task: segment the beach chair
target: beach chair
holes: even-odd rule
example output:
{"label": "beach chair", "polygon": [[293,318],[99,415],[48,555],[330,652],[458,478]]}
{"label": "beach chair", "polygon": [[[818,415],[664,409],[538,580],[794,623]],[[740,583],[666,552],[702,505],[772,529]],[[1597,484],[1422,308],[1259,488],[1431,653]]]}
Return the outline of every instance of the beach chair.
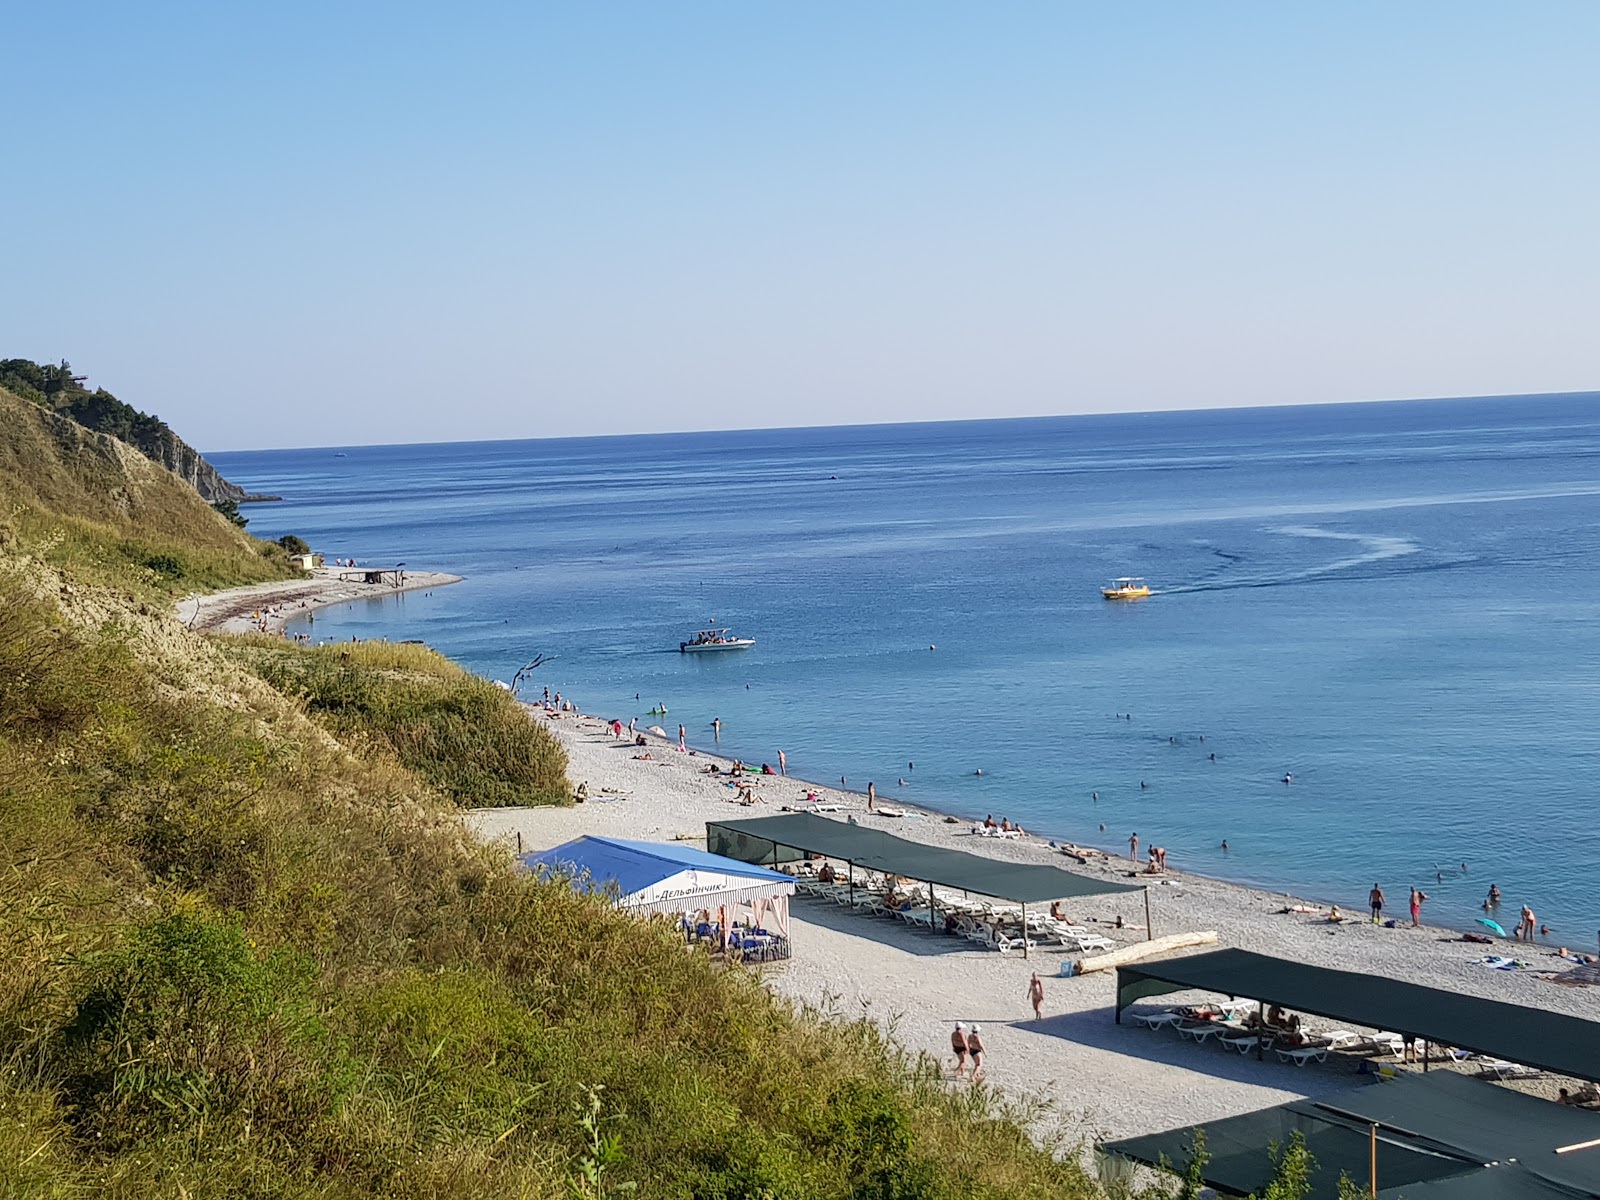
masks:
{"label": "beach chair", "polygon": [[1305,1045],[1298,1047],[1274,1047],[1275,1051],[1280,1061],[1287,1063],[1291,1062],[1302,1068],[1310,1061],[1325,1062],[1330,1048],[1325,1045]]}
{"label": "beach chair", "polygon": [[1061,935],[1059,939],[1063,945],[1082,953],[1087,953],[1093,951],[1109,951],[1115,948],[1115,944],[1112,940],[1099,935],[1087,934],[1089,935]]}
{"label": "beach chair", "polygon": [[1404,1053],[1404,1039],[1398,1033],[1383,1031],[1366,1036],[1363,1040],[1364,1044],[1380,1053],[1389,1053],[1398,1056]]}
{"label": "beach chair", "polygon": [[1236,1051],[1242,1055],[1248,1054],[1251,1050],[1255,1049],[1261,1040],[1259,1035],[1245,1031],[1241,1028],[1234,1032],[1223,1035],[1220,1040],[1223,1045]]}
{"label": "beach chair", "polygon": [[1239,1019],[1249,1013],[1259,1009],[1259,1002],[1252,1000],[1231,1000],[1215,1005],[1218,1009],[1231,1019]]}
{"label": "beach chair", "polygon": [[1501,1059],[1486,1058],[1479,1060],[1480,1074],[1502,1081],[1535,1078],[1544,1074],[1539,1069]]}
{"label": "beach chair", "polygon": [[1350,1030],[1338,1029],[1315,1034],[1315,1039],[1331,1050],[1346,1048],[1360,1045],[1363,1040],[1362,1036]]}
{"label": "beach chair", "polygon": [[1170,1009],[1147,1013],[1131,1014],[1130,1019],[1136,1023],[1141,1024],[1153,1029],[1157,1029],[1175,1025],[1184,1019],[1181,1013]]}
{"label": "beach chair", "polygon": [[1202,1043],[1212,1037],[1218,1037],[1235,1029],[1222,1022],[1209,1021],[1210,1022],[1181,1022],[1174,1026],[1180,1037]]}
{"label": "beach chair", "polygon": [[993,944],[1000,953],[1005,954],[1015,949],[1031,949],[1035,948],[1036,943],[1024,937],[1012,937],[1004,933],[999,933],[994,939]]}

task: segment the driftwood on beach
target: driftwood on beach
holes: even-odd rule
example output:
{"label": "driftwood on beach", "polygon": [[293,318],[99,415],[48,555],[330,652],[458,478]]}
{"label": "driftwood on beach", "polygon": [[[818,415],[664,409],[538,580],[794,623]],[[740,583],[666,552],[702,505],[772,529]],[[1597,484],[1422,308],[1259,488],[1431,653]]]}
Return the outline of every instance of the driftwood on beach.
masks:
{"label": "driftwood on beach", "polygon": [[1150,940],[1129,945],[1113,951],[1081,960],[1077,969],[1079,974],[1108,969],[1155,957],[1170,951],[1202,945],[1215,945],[1218,941],[1217,931],[1203,931],[1167,935]]}

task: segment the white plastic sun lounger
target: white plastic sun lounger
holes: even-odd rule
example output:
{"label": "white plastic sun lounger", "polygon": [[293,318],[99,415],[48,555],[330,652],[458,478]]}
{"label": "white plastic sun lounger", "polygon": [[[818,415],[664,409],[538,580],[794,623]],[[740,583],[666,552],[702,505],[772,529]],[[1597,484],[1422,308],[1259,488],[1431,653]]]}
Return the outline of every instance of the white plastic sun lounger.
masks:
{"label": "white plastic sun lounger", "polygon": [[1183,1019],[1182,1014],[1174,1010],[1167,1010],[1154,1012],[1129,1014],[1128,1019],[1134,1023],[1144,1025],[1153,1029],[1176,1024]]}
{"label": "white plastic sun lounger", "polygon": [[1330,1047],[1323,1045],[1308,1045],[1290,1048],[1279,1047],[1275,1048],[1278,1058],[1285,1063],[1291,1062],[1302,1068],[1310,1061],[1325,1062]]}
{"label": "white plastic sun lounger", "polygon": [[1480,1070],[1483,1074],[1490,1075],[1499,1080],[1524,1079],[1541,1076],[1542,1072],[1536,1068],[1500,1059],[1479,1059]]}

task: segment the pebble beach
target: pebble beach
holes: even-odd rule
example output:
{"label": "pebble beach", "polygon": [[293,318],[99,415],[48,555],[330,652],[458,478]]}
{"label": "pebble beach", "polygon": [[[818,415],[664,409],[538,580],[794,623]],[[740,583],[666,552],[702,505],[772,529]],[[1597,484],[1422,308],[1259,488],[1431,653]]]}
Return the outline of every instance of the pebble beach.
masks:
{"label": "pebble beach", "polygon": [[[792,960],[759,968],[772,992],[793,1002],[878,1022],[910,1049],[940,1054],[949,1068],[948,1033],[956,1020],[981,1023],[988,1049],[987,1080],[1020,1102],[1043,1105],[1035,1124],[1077,1142],[1150,1132],[1361,1085],[1363,1057],[1341,1054],[1306,1068],[1266,1061],[1114,1020],[1115,971],[1059,978],[1063,949],[1052,946],[1002,955],[956,939],[797,895],[791,908]],[[479,810],[466,817],[481,837],[540,851],[585,834],[704,844],[706,820],[757,817],[810,807],[804,796],[813,790],[832,815],[914,840],[1018,862],[1047,863],[1125,883],[1136,874],[1132,861],[1026,836],[1011,841],[974,835],[970,824],[895,804],[899,817],[868,811],[865,796],[794,778],[757,777],[758,804],[741,805],[725,777],[706,774],[708,765],[730,763],[702,747],[679,753],[675,741],[647,734],[647,748],[615,739],[602,718],[529,706],[530,718],[544,722],[568,751],[572,783],[587,783],[588,802],[568,808]],[[1598,1019],[1600,990],[1556,985],[1548,979],[1572,968],[1551,946],[1504,941],[1491,945],[1463,942],[1456,930],[1408,926],[1400,897],[1389,900],[1403,926],[1373,926],[1361,915],[1332,924],[1316,900],[1254,889],[1186,873],[1176,860],[1162,876],[1137,876],[1150,884],[1151,922],[1157,935],[1215,930],[1221,945]],[[1122,945],[1144,940],[1143,899],[1134,892],[1075,900],[1068,914]],[[1034,1020],[1025,993],[1034,970],[1045,979],[1044,1019]],[[1489,952],[1525,961],[1523,970],[1496,970],[1477,964]],[[1555,1080],[1518,1085],[1554,1095]],[[1165,1001],[1199,1002],[1209,997],[1179,995]]]}

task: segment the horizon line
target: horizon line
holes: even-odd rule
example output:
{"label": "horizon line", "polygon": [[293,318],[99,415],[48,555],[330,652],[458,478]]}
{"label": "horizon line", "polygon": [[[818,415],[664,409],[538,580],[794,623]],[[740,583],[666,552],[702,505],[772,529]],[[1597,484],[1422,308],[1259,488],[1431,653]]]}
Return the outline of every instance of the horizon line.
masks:
{"label": "horizon line", "polygon": [[838,429],[879,429],[895,427],[1086,419],[1110,417],[1142,417],[1208,413],[1249,412],[1300,409],[1319,409],[1471,401],[1524,399],[1533,400],[1591,396],[1600,397],[1600,388],[1546,392],[1368,398],[1347,400],[1199,406],[1183,408],[1133,409],[1111,409],[1069,413],[895,421],[868,421],[805,425],[785,424],[543,436],[522,436],[391,442],[264,447],[202,451],[202,456],[221,454],[276,453],[298,451],[372,449],[485,444],[499,442],[551,442],[742,433],[775,433]]}

